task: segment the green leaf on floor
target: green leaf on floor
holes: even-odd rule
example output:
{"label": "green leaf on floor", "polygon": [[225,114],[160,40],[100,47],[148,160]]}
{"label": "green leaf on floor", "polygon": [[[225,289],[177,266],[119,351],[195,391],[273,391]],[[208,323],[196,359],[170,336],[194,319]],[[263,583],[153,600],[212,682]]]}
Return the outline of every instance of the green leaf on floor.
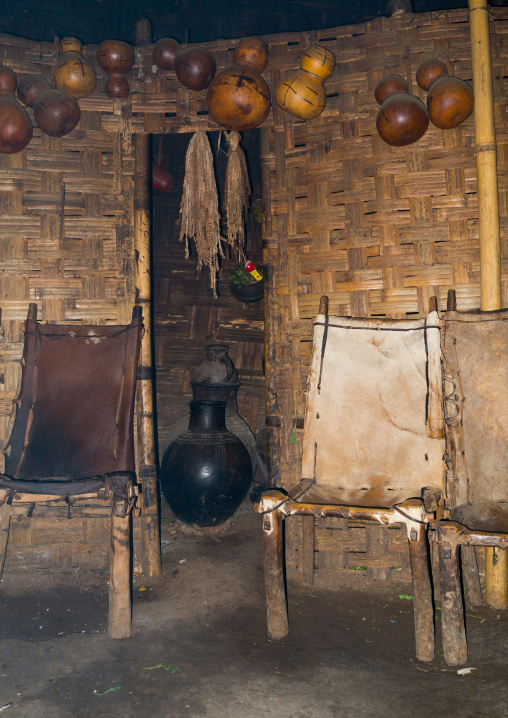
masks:
{"label": "green leaf on floor", "polygon": [[95,693],[97,697],[101,697],[107,694],[118,690],[121,689],[122,686],[115,686],[107,689],[105,692],[101,693],[96,693],[95,689],[94,692]]}
{"label": "green leaf on floor", "polygon": [[146,667],[141,670],[147,670],[162,669],[168,671],[172,672],[170,673],[182,672],[180,668],[175,664],[165,664],[161,663],[150,667]]}

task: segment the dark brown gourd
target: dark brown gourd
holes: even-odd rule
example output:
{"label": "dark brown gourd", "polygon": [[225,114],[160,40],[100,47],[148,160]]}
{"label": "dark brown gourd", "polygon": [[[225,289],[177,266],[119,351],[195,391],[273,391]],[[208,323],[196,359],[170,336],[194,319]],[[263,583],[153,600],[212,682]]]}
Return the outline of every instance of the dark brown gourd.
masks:
{"label": "dark brown gourd", "polygon": [[176,56],[181,49],[180,44],[175,40],[171,38],[162,38],[154,45],[153,52],[153,59],[155,64],[162,70],[173,70],[175,65]]}
{"label": "dark brown gourd", "polygon": [[69,37],[62,40],[60,44],[59,53],[59,58],[53,74],[53,81],[56,88],[70,94],[73,98],[78,99],[86,97],[92,93],[95,88],[96,82],[96,73],[91,63],[82,56],[82,44],[77,38]]}
{"label": "dark brown gourd", "polygon": [[7,154],[18,153],[28,145],[33,135],[33,129],[30,118],[25,110],[14,98],[17,82],[17,75],[9,68],[0,64],[0,153]]}
{"label": "dark brown gourd", "polygon": [[216,62],[214,57],[211,52],[202,47],[189,47],[180,51],[176,56],[174,69],[179,82],[188,89],[198,91],[206,89],[210,84],[215,76],[216,68]]}
{"label": "dark brown gourd", "polygon": [[130,88],[125,76],[132,66],[134,62],[134,52],[132,47],[128,44],[122,41],[116,40],[106,40],[100,44],[97,50],[97,61],[100,67],[105,71],[108,76],[105,86],[106,95],[111,98],[126,98],[129,94]]}
{"label": "dark brown gourd", "polygon": [[406,146],[415,142],[421,138],[427,129],[429,120],[428,114],[424,104],[419,99],[408,93],[408,85],[405,79],[398,75],[389,75],[378,83],[375,89],[375,98],[381,106],[376,117],[376,127],[381,138],[388,144],[395,146]]}
{"label": "dark brown gourd", "polygon": [[428,92],[427,101],[427,107],[430,119],[434,125],[441,129],[449,129],[459,126],[471,113],[474,107],[474,93],[469,84],[459,78],[448,75],[446,65],[438,59],[432,59],[422,64],[418,70],[416,77],[418,85]]}
{"label": "dark brown gourd", "polygon": [[207,104],[210,115],[215,122],[228,130],[241,131],[250,130],[260,125],[267,117],[271,103],[270,91],[260,73],[264,70],[268,61],[268,47],[261,39],[254,37],[241,40],[236,47],[233,57],[234,64],[221,72],[215,77],[208,90],[207,97]]}
{"label": "dark brown gourd", "polygon": [[49,83],[40,75],[30,74],[22,78],[18,85],[17,93],[20,100],[25,104],[33,108],[35,120],[42,131],[49,136],[58,137],[64,136],[71,132],[79,122],[81,113],[78,103],[70,94],[50,87]]}

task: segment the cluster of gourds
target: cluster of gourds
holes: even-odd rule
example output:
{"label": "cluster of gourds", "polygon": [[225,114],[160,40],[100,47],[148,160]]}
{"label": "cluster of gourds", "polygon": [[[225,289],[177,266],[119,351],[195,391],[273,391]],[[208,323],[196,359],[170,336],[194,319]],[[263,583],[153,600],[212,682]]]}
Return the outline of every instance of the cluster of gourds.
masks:
{"label": "cluster of gourds", "polygon": [[379,135],[387,143],[393,146],[405,146],[413,143],[420,139],[426,131],[430,120],[436,127],[447,130],[458,126],[472,113],[474,105],[474,94],[469,84],[458,78],[448,75],[446,64],[436,59],[431,59],[422,64],[416,74],[416,81],[420,88],[428,92],[426,107],[420,99],[408,93],[409,87],[407,82],[401,75],[388,75],[377,84],[375,90],[375,98],[380,106],[376,120],[376,124]]}
{"label": "cluster of gourds", "polygon": [[207,89],[207,105],[210,116],[219,125],[229,130],[242,131],[253,129],[261,124],[267,117],[271,102],[269,89],[261,74],[268,62],[268,49],[266,43],[256,37],[242,39],[236,46],[233,57],[233,65],[216,74],[216,62],[212,53],[201,47],[188,47],[182,50],[176,41],[170,38],[163,38],[155,44],[153,52],[154,63],[163,70],[174,70],[177,78],[182,85],[188,89],[198,91]]}
{"label": "cluster of gourds", "polygon": [[[153,48],[153,61],[161,70],[173,70],[182,86],[194,91],[207,90],[207,103],[209,115],[219,126],[236,131],[250,130],[262,124],[268,115],[271,103],[270,90],[261,75],[268,62],[268,47],[261,39],[254,37],[241,40],[235,48],[232,65],[216,74],[216,62],[213,54],[203,47],[191,46],[182,49],[176,40],[169,38],[160,39]],[[93,66],[82,56],[82,44],[75,38],[66,38],[60,43],[59,57],[53,76],[54,88],[40,75],[26,74],[18,84],[16,74],[7,66],[0,66],[0,153],[20,152],[31,140],[33,131],[30,119],[26,111],[14,97],[15,91],[23,104],[33,108],[35,120],[42,131],[50,136],[61,137],[72,131],[79,122],[81,113],[77,100],[88,96],[95,88],[96,76]],[[446,65],[438,60],[429,60],[420,67],[416,75],[417,84],[427,92],[427,108],[420,99],[408,93],[408,82],[399,75],[389,75],[380,81],[375,88],[375,97],[380,106],[376,120],[377,131],[383,140],[392,146],[404,146],[414,143],[424,135],[430,121],[442,130],[457,127],[470,115],[474,105],[473,91],[465,81],[448,75]],[[335,67],[335,57],[331,51],[321,45],[312,45],[302,56],[301,67],[282,78],[275,88],[275,101],[284,111],[304,121],[318,117],[325,107],[326,97],[324,83]],[[105,91],[110,98],[126,98],[130,90],[126,77],[134,62],[134,49],[124,41],[106,40],[97,49],[97,62],[107,75]]]}
{"label": "cluster of gourds", "polygon": [[[153,54],[154,63],[163,70],[174,70],[178,79],[183,86],[193,90],[203,90],[207,88],[207,105],[210,116],[219,125],[229,130],[244,131],[258,127],[267,117],[271,103],[270,90],[261,75],[268,62],[268,47],[260,38],[252,37],[240,41],[234,51],[233,64],[215,75],[216,65],[213,55],[204,48],[192,47],[181,50],[177,42],[169,37],[156,42]],[[327,49],[319,45],[313,45],[304,54],[299,69],[288,74],[280,81],[275,90],[276,103],[285,111],[301,119],[307,120],[317,117],[323,111],[326,99],[324,81],[333,71],[336,57]]]}
{"label": "cluster of gourds", "polygon": [[[232,65],[216,74],[216,62],[213,54],[203,47],[191,46],[182,49],[177,41],[171,38],[162,38],[153,47],[153,63],[162,70],[174,70],[178,80],[186,88],[195,91],[207,90],[207,104],[210,117],[219,125],[229,130],[240,131],[250,130],[262,124],[268,115],[271,103],[270,90],[261,75],[268,62],[268,47],[260,38],[252,37],[240,41],[235,48]],[[0,153],[15,153],[25,148],[32,138],[33,128],[26,110],[14,97],[16,89],[19,100],[26,106],[32,107],[36,123],[44,133],[56,137],[65,136],[77,126],[81,113],[77,100],[87,97],[96,87],[96,76],[94,68],[82,53],[82,44],[75,38],[66,38],[60,43],[59,54],[53,77],[54,88],[40,75],[31,74],[24,76],[18,85],[16,74],[7,66],[0,66]],[[301,119],[313,119],[321,113],[325,105],[324,81],[335,68],[335,55],[320,45],[313,45],[303,55],[300,69],[289,73],[280,81],[275,90],[276,103],[285,111]],[[109,98],[126,98],[130,90],[125,74],[132,68],[135,58],[134,50],[128,43],[117,40],[107,40],[100,44],[96,52],[97,63],[106,74],[105,93]]]}
{"label": "cluster of gourds", "polygon": [[25,105],[33,109],[35,120],[42,131],[49,136],[58,137],[66,135],[76,127],[80,119],[81,113],[77,100],[90,94],[95,89],[96,77],[93,67],[81,54],[82,44],[75,38],[66,38],[60,43],[59,56],[53,79],[55,87],[51,87],[46,79],[40,75],[34,74],[25,75],[19,83],[13,70],[5,66],[0,66],[0,153],[11,154],[19,152],[29,144],[33,134],[32,124],[26,111],[14,96],[16,89],[19,100]]}
{"label": "cluster of gourds", "polygon": [[[32,138],[33,132],[32,124],[26,111],[14,96],[16,89],[18,98],[24,105],[32,108],[35,120],[42,132],[53,137],[62,137],[71,132],[77,125],[81,116],[81,111],[77,100],[87,97],[96,87],[96,73],[90,62],[82,55],[82,43],[77,38],[65,38],[60,43],[58,60],[53,75],[54,88],[42,75],[26,74],[19,83],[13,70],[5,66],[0,66],[0,153],[11,154],[19,152],[27,146]],[[124,74],[133,65],[134,55],[131,47],[126,43],[118,41],[106,41],[99,46],[97,54],[98,63],[107,73],[106,93],[112,97],[125,97],[129,90]]]}

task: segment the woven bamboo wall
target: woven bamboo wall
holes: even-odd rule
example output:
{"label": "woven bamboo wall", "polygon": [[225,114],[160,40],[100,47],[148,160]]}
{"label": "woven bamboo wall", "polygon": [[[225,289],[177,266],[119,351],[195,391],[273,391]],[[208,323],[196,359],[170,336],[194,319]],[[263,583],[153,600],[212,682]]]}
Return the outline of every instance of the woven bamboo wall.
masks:
{"label": "woven bamboo wall", "polygon": [[[23,325],[29,302],[37,302],[39,318],[45,321],[76,323],[128,323],[134,302],[134,268],[132,215],[133,181],[133,155],[131,135],[125,132],[125,121],[113,132],[104,128],[100,113],[92,100],[87,103],[81,102],[82,116],[78,129],[64,138],[50,138],[34,126],[34,138],[23,152],[12,155],[0,154],[0,305],[2,309],[2,324],[5,334],[1,353],[3,385],[1,405],[0,441],[3,445],[9,430],[8,416],[17,393],[20,376],[19,360],[22,351]],[[21,77],[24,73],[35,72],[50,78],[55,63],[55,46],[49,43],[37,43],[2,35],[0,39],[0,52],[4,62]],[[124,112],[120,103],[111,111]]]}
{"label": "woven bamboo wall", "polygon": [[[267,36],[271,58],[264,76],[271,87],[289,70],[298,67],[302,52],[315,41],[324,44],[337,55],[337,68],[327,82],[328,102],[322,117],[307,123],[299,122],[274,107],[260,132],[265,217],[264,262],[271,266],[269,380],[271,391],[271,421],[277,435],[278,479],[287,488],[299,479],[301,443],[290,442],[295,424],[300,440],[311,339],[311,316],[316,312],[320,293],[329,294],[331,313],[398,317],[425,312],[431,295],[438,294],[442,306],[448,287],[456,288],[460,310],[479,306],[479,254],[473,124],[472,117],[457,129],[443,132],[431,126],[420,142],[400,150],[382,143],[375,130],[376,105],[372,92],[377,81],[390,71],[406,76],[412,93],[425,98],[415,83],[416,68],[434,55],[447,63],[450,73],[471,81],[471,59],[467,10],[401,16],[322,31]],[[6,336],[3,354],[5,365],[2,416],[6,417],[16,390],[22,334],[20,326],[29,301],[38,301],[44,320],[105,322],[124,321],[133,296],[132,231],[132,133],[191,133],[195,128],[218,129],[207,117],[205,92],[194,94],[179,86],[172,72],[163,73],[148,87],[136,79],[136,67],[128,76],[133,92],[126,101],[111,101],[102,93],[103,75],[98,70],[99,84],[93,95],[79,102],[84,115],[78,129],[60,141],[41,136],[37,128],[31,145],[20,155],[0,157],[1,248],[0,286]],[[503,303],[507,304],[506,230],[508,213],[506,97],[508,10],[492,9],[491,31],[498,151],[503,267]],[[316,557],[317,575],[334,574],[342,584],[356,566],[376,566],[377,578],[401,564],[398,539],[385,564],[366,561],[375,543],[361,527],[350,527],[363,533],[347,544],[329,541],[330,531],[316,543],[324,549]],[[0,35],[2,57],[17,73],[40,72],[50,78],[55,59],[55,45]],[[217,41],[206,45],[217,57],[219,69],[231,62],[236,41]],[[297,576],[299,572],[297,523],[289,542],[289,565]],[[151,45],[142,49],[144,71],[151,67]],[[84,54],[94,62],[95,46],[88,46]],[[367,547],[361,563],[355,555]],[[345,556],[323,555],[338,550]],[[0,438],[6,435],[4,418]]]}
{"label": "woven bamboo wall", "polygon": [[[448,288],[456,288],[459,309],[479,307],[479,248],[473,115],[459,128],[443,132],[431,125],[422,140],[405,148],[391,148],[378,137],[374,123],[378,107],[372,94],[377,81],[390,72],[407,77],[411,92],[425,101],[425,95],[415,83],[415,73],[422,62],[435,56],[446,63],[450,73],[472,82],[471,53],[467,10],[386,19],[299,38],[299,43],[321,42],[336,54],[338,66],[326,86],[331,98],[323,115],[313,122],[297,123],[274,107],[274,126],[262,130],[262,159],[266,212],[265,263],[273,267],[273,314],[268,336],[273,336],[270,376],[272,408],[267,421],[276,431],[279,483],[287,489],[297,483],[301,475],[301,440],[311,344],[311,318],[317,311],[320,294],[328,294],[331,313],[342,315],[404,317],[427,312],[430,295],[437,295],[443,308]],[[410,578],[406,551],[395,531],[373,539],[369,526],[330,526],[316,520],[315,581],[327,586],[372,578],[389,583]],[[506,77],[508,73],[507,12],[495,10],[491,30],[498,153],[499,193],[501,221],[503,306],[507,306],[508,140],[506,117]],[[304,579],[305,530],[297,521],[288,522],[288,566],[294,577]],[[276,53],[279,58],[289,52],[285,41]],[[293,440],[295,427],[299,443]]]}

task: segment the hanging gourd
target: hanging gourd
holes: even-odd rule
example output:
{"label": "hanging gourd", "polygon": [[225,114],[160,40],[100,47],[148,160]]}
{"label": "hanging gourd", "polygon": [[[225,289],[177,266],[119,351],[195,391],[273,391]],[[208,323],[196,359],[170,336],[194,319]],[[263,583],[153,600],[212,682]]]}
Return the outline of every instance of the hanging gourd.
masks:
{"label": "hanging gourd", "polygon": [[216,61],[212,53],[202,47],[189,47],[182,50],[176,55],[174,69],[179,82],[188,89],[196,91],[204,90],[209,86],[215,75],[216,69]]}
{"label": "hanging gourd", "polygon": [[33,132],[32,124],[26,111],[14,98],[17,82],[17,76],[11,69],[5,66],[0,66],[0,153],[7,154],[13,154],[21,151],[27,146],[32,138]]}
{"label": "hanging gourd", "polygon": [[424,104],[416,97],[408,93],[409,86],[406,80],[398,75],[389,75],[378,83],[375,89],[375,99],[381,106],[376,117],[376,127],[381,138],[388,144],[395,146],[406,146],[415,142],[421,138],[427,129],[429,120],[428,114]]}
{"label": "hanging gourd", "polygon": [[132,47],[125,42],[117,40],[106,40],[100,44],[97,50],[97,61],[100,67],[105,71],[108,76],[105,86],[105,92],[108,97],[113,98],[126,98],[129,94],[130,88],[125,76],[132,66],[134,62],[134,52]]}
{"label": "hanging gourd", "polygon": [[471,113],[474,106],[474,96],[473,91],[467,83],[459,78],[448,75],[446,65],[438,59],[432,59],[422,64],[418,70],[416,76],[417,83],[423,90],[428,91],[427,102],[427,107],[430,119],[434,125],[441,129],[449,129],[459,126]]}
{"label": "hanging gourd", "polygon": [[275,99],[280,108],[299,119],[307,120],[314,119],[322,113],[326,103],[326,96],[324,84],[324,80],[330,76],[334,69],[336,61],[335,56],[331,51],[324,47],[316,44],[309,47],[302,57],[300,69],[290,72],[279,82],[275,90]]}
{"label": "hanging gourd", "polygon": [[42,131],[49,136],[58,137],[65,136],[75,128],[81,118],[81,113],[78,103],[70,94],[58,89],[51,88],[46,79],[39,75],[31,74],[23,77],[18,85],[17,92],[19,98],[24,104],[33,108],[35,120]]}
{"label": "hanging gourd", "polygon": [[254,37],[241,40],[236,47],[233,56],[234,64],[219,73],[214,79],[209,88],[207,95],[207,103],[210,116],[216,123],[229,130],[242,131],[251,130],[263,123],[269,112],[271,101],[269,88],[260,73],[264,70],[268,61],[268,47],[261,39]]}
{"label": "hanging gourd", "polygon": [[160,192],[167,193],[173,189],[175,181],[171,174],[164,166],[154,163],[152,165],[152,188]]}
{"label": "hanging gourd", "polygon": [[67,93],[76,99],[81,99],[86,97],[92,93],[96,85],[96,74],[94,69],[90,62],[83,57],[82,52],[82,44],[77,38],[69,37],[62,40],[60,44],[59,53],[59,58],[53,74],[53,81],[56,88]]}
{"label": "hanging gourd", "polygon": [[175,60],[178,53],[181,49],[180,44],[175,40],[171,38],[162,38],[154,45],[153,52],[153,59],[155,64],[162,70],[173,70],[175,65]]}

